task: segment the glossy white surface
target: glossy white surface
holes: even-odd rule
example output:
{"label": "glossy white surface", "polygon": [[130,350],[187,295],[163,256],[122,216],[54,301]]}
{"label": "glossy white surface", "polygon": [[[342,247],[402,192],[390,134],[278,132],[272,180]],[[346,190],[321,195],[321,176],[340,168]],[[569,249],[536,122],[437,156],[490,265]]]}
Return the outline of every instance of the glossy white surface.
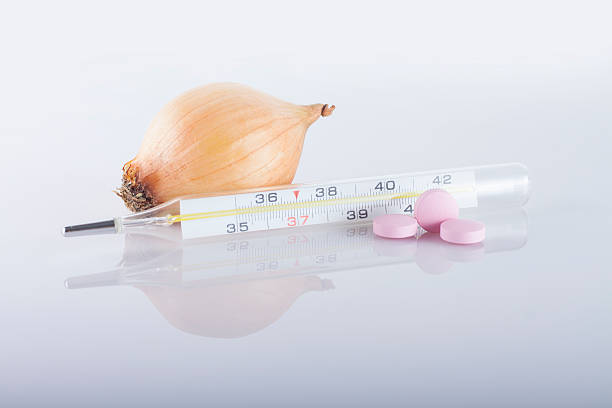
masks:
{"label": "glossy white surface", "polygon": [[[159,9],[121,4],[94,11],[75,5],[16,6],[0,17],[4,61],[0,69],[0,172],[3,182],[0,305],[0,406],[609,406],[612,402],[612,338],[610,254],[610,154],[612,150],[612,36],[609,6],[581,3],[579,7],[531,2],[504,7],[492,3],[394,6],[383,2],[374,9],[315,3],[300,9],[265,2],[258,5],[176,5]],[[121,165],[135,155],[148,122],[168,99],[193,86],[220,79],[244,82],[296,103],[336,103],[338,110],[309,130],[296,182],[516,161],[526,163],[532,174],[533,193],[527,207],[471,216],[485,220],[493,233],[483,246],[453,247],[431,238],[399,242],[372,238],[370,227],[324,227],[182,244],[157,238],[105,236],[66,239],[59,234],[62,225],[108,218],[126,211],[111,190],[118,185]]]}

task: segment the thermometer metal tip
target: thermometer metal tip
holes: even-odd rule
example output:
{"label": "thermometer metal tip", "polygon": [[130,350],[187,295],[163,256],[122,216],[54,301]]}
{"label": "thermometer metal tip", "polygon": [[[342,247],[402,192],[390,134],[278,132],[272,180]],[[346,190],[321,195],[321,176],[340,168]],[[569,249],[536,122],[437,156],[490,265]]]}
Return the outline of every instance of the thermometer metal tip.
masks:
{"label": "thermometer metal tip", "polygon": [[63,236],[70,237],[84,235],[112,234],[117,233],[116,223],[114,219],[90,223],[67,226],[63,227],[62,232]]}

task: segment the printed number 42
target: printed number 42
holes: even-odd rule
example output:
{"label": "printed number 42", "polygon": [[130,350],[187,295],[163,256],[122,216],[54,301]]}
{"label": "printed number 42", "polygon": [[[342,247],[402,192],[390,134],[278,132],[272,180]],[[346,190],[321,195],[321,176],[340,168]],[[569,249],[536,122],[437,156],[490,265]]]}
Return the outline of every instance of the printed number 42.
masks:
{"label": "printed number 42", "polygon": [[452,176],[449,174],[445,175],[437,176],[433,179],[432,183],[435,184],[451,184],[451,182]]}

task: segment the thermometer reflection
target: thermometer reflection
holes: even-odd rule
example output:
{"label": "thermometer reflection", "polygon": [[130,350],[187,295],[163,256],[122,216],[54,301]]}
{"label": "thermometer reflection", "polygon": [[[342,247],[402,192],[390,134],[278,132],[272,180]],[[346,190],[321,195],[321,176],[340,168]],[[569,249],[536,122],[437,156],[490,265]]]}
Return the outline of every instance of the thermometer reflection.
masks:
{"label": "thermometer reflection", "polygon": [[101,286],[130,285],[142,290],[163,316],[174,326],[181,330],[202,336],[228,338],[245,336],[266,327],[278,319],[299,297],[308,292],[329,290],[335,288],[331,280],[321,278],[316,275],[336,271],[385,265],[414,263],[426,273],[441,274],[450,270],[455,263],[477,261],[490,253],[520,249],[527,241],[527,220],[525,212],[519,208],[494,213],[478,214],[477,218],[487,224],[487,238],[483,244],[464,246],[451,245],[441,241],[437,234],[423,234],[417,239],[390,240],[377,237],[372,232],[371,224],[355,225],[322,225],[293,230],[283,230],[189,242],[183,242],[165,237],[132,234],[126,236],[124,255],[119,267],[107,272],[70,278],[66,280],[66,286],[71,289]]}

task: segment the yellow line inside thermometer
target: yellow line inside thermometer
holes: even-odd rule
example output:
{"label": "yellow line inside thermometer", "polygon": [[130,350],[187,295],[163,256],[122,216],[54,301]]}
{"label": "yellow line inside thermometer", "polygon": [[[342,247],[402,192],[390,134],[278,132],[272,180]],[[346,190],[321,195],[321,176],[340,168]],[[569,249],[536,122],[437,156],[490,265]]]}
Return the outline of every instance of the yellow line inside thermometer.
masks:
{"label": "yellow line inside thermometer", "polygon": [[[311,201],[272,205],[234,210],[226,210],[198,213],[169,216],[167,220],[171,223],[208,218],[214,218],[242,214],[264,213],[271,211],[278,211],[325,206],[352,203],[356,203],[379,200],[397,200],[397,199],[418,197],[422,192],[417,193],[393,194],[370,195],[361,197],[347,198],[338,198],[315,201]],[[456,189],[448,189],[450,193],[466,192],[472,189],[466,189],[460,190]]]}

